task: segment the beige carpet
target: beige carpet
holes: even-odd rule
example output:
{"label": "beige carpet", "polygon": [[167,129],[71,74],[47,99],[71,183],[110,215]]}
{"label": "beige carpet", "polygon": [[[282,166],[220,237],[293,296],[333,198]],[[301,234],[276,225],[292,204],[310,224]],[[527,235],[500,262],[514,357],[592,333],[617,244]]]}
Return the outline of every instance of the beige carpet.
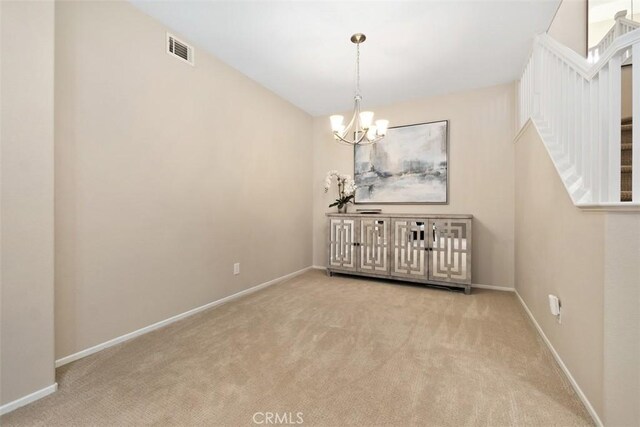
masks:
{"label": "beige carpet", "polygon": [[440,290],[346,277],[327,278],[320,270],[305,274],[57,369],[58,393],[2,417],[2,426],[27,425],[71,426],[168,425],[252,425],[255,412],[293,413],[301,412],[304,425],[340,426],[344,425],[499,426],[515,425],[552,426],[592,425],[589,416],[534,329],[513,293],[477,290],[470,296]]}

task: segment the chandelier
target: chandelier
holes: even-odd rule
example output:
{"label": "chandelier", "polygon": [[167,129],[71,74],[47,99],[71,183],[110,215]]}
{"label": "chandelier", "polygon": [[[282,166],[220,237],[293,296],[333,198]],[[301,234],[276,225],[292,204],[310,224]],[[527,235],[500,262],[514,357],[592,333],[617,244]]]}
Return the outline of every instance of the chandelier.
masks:
{"label": "chandelier", "polygon": [[[358,33],[351,36],[351,40],[356,46],[356,87],[354,99],[354,110],[352,118],[346,126],[343,124],[344,118],[342,115],[334,115],[330,116],[330,120],[334,138],[339,142],[351,145],[363,145],[372,144],[384,138],[387,132],[389,120],[376,120],[374,125],[373,123],[374,112],[368,111],[361,111],[360,105],[362,98],[360,92],[360,44],[366,40],[366,35]],[[347,136],[353,134],[353,140]]]}

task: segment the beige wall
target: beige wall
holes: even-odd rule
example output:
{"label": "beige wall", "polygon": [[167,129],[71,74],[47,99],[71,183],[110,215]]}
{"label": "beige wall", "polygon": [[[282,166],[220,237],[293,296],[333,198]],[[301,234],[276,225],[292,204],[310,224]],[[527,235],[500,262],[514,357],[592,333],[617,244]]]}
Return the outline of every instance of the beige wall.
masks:
{"label": "beige wall", "polygon": [[[449,205],[380,205],[384,212],[418,212],[474,214],[474,243],[473,282],[488,285],[513,287],[513,256],[514,242],[513,205],[514,189],[513,176],[514,148],[512,142],[514,131],[514,84],[507,84],[477,90],[400,103],[373,109],[378,117],[389,119],[392,126],[448,119],[450,128],[449,153]],[[326,224],[325,213],[336,209],[327,207],[335,198],[335,187],[326,195],[322,188],[326,171],[333,169],[353,175],[353,149],[335,142],[332,137],[328,117],[314,118],[313,146],[313,197],[314,265],[326,266]],[[356,210],[351,204],[349,210]]]}
{"label": "beige wall", "polygon": [[586,57],[587,53],[587,0],[563,0],[559,7],[555,16],[548,30],[548,34],[555,39],[569,47],[578,53]]}
{"label": "beige wall", "polygon": [[[165,54],[165,27],[125,2],[58,2],[56,9],[56,187],[56,354],[59,358],[272,279],[311,265],[311,142],[306,138],[312,125],[311,117],[197,47],[195,68]],[[233,262],[241,262],[241,275],[233,276]]]}
{"label": "beige wall", "polygon": [[640,426],[640,285],[640,226],[640,213],[615,213],[611,212],[606,215],[605,230],[604,334],[604,424],[610,426]]}
{"label": "beige wall", "polygon": [[[604,270],[604,213],[582,211],[574,206],[534,126],[529,126],[516,142],[515,186],[515,275],[516,289],[524,301],[597,412],[602,415],[603,403],[603,292]],[[562,323],[558,324],[548,309],[548,294],[555,294],[560,298],[562,305]]]}
{"label": "beige wall", "polygon": [[53,250],[53,128],[54,2],[4,2],[0,3],[1,76],[0,81],[1,126],[0,136],[1,204],[0,219],[1,323],[0,404],[11,402],[54,383],[53,286],[54,255]]}

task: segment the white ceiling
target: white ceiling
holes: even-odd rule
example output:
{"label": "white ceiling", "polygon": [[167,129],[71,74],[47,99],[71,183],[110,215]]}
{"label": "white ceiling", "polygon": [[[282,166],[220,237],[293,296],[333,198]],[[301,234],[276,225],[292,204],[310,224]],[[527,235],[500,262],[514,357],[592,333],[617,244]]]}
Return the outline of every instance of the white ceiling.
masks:
{"label": "white ceiling", "polygon": [[355,46],[349,40],[351,34],[362,31],[368,39],[361,47],[361,85],[364,109],[393,102],[497,84],[517,79],[524,65],[534,34],[546,31],[561,0],[410,1],[178,1],[153,1],[131,0],[136,7],[160,21],[198,47],[203,48],[238,70],[312,115],[321,115],[351,109],[354,86]]}

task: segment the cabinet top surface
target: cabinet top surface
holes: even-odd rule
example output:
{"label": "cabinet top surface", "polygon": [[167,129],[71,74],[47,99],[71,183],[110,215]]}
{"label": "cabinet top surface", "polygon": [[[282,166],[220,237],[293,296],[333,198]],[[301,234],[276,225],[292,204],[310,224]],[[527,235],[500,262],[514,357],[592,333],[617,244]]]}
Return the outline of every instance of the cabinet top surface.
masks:
{"label": "cabinet top surface", "polygon": [[474,215],[466,214],[443,214],[421,213],[385,213],[387,212],[376,214],[348,213],[327,212],[325,215],[328,217],[350,217],[395,218],[423,218],[444,219],[448,218],[463,219],[472,219]]}

